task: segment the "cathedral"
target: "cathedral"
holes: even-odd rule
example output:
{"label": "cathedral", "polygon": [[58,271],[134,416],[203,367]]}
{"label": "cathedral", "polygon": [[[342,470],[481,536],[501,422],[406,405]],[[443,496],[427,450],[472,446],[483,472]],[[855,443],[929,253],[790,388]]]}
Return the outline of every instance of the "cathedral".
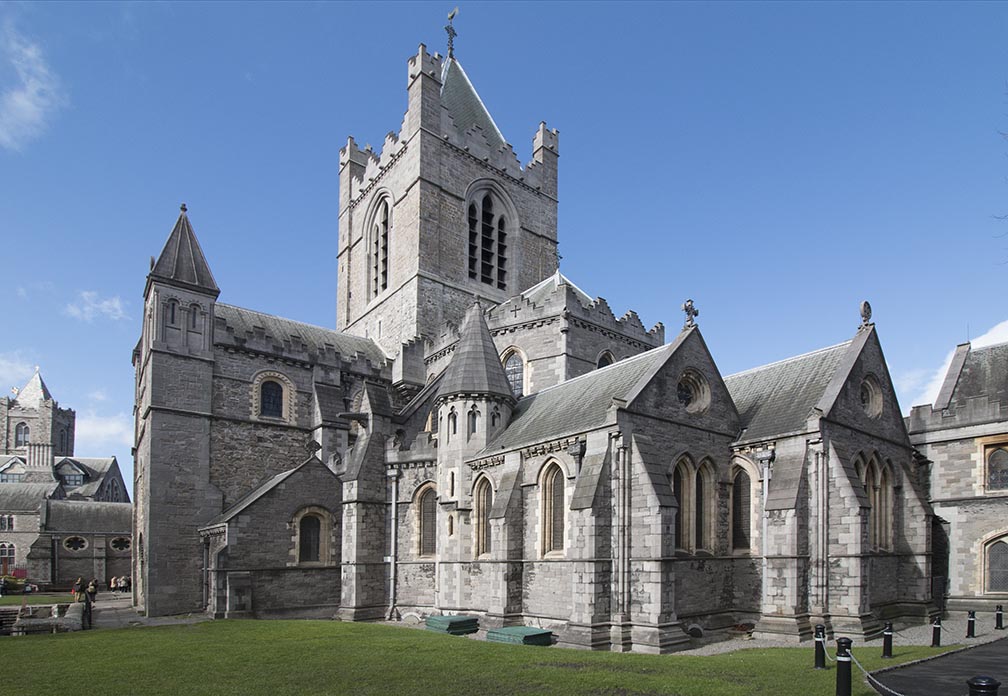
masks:
{"label": "cathedral", "polygon": [[691,637],[753,623],[756,635],[802,641],[822,622],[833,635],[874,636],[884,620],[923,621],[936,609],[932,601],[932,535],[937,526],[926,491],[928,466],[912,445],[868,304],[851,313],[849,341],[733,375],[721,375],[706,345],[692,300],[684,302],[682,327],[645,327],[633,310],[620,315],[560,273],[557,241],[559,133],[540,122],[533,137],[531,159],[522,163],[499,130],[452,50],[444,58],[421,47],[407,63],[407,109],[399,131],[388,134],[379,152],[358,148],[351,137],[340,152],[337,326],[324,329],[224,303],[184,205],[146,280],[142,332],[132,356],[136,375],[134,603],[149,616],[199,611],[218,617],[300,617],[413,621],[437,614],[474,614],[484,627],[531,624],[553,630],[561,646],[664,654],[689,645]]}

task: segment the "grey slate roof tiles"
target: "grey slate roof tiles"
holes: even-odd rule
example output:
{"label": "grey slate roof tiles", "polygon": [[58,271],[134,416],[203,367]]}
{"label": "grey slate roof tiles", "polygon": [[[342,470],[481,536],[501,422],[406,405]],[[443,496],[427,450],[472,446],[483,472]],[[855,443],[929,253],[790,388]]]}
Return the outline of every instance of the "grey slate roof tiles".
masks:
{"label": "grey slate roof tiles", "polygon": [[6,483],[0,484],[0,510],[7,512],[36,512],[44,500],[55,492],[60,484],[54,483]]}
{"label": "grey slate roof tiles", "polygon": [[535,305],[540,306],[546,304],[560,286],[566,285],[570,287],[581,305],[585,307],[590,306],[595,302],[590,296],[557,270],[554,274],[521,293],[522,298],[527,299]]}
{"label": "grey slate roof tiles", "polygon": [[473,126],[479,126],[492,151],[500,149],[507,142],[480,98],[461,65],[453,58],[447,58],[443,67],[441,97],[442,104],[448,109],[459,132],[464,133]]}
{"label": "grey slate roof tiles", "polygon": [[84,533],[119,533],[130,535],[132,528],[132,504],[122,503],[64,500],[51,500],[47,502],[46,529]]}
{"label": "grey slate roof tiles", "polygon": [[39,372],[36,371],[25,386],[20,390],[14,400],[21,406],[35,407],[46,401],[54,400],[52,396],[44,382]]}
{"label": "grey slate roof tiles", "polygon": [[255,336],[257,328],[278,345],[291,344],[294,350],[304,349],[313,354],[323,353],[328,345],[345,358],[350,359],[358,353],[377,366],[385,361],[385,355],[377,345],[369,339],[353,336],[333,330],[222,303],[217,303],[215,311],[217,321],[224,323],[225,331],[218,330],[215,335],[215,343],[226,345],[232,341],[239,346]]}
{"label": "grey slate roof tiles", "polygon": [[482,394],[513,398],[509,384],[492,337],[483,316],[482,309],[478,303],[474,303],[467,312],[461,327],[459,340],[440,384],[439,396],[458,394]]}
{"label": "grey slate roof tiles", "polygon": [[744,431],[738,441],[743,442],[763,439],[804,430],[808,417],[830,383],[851,341],[843,343],[728,376],[724,380],[738,411]]}
{"label": "grey slate roof tiles", "polygon": [[1008,343],[1001,343],[981,348],[971,348],[966,356],[951,396],[951,405],[956,406],[965,405],[968,399],[985,396],[991,401],[999,401],[1001,405],[1001,413],[1008,411]]}
{"label": "grey slate roof tiles", "polygon": [[182,210],[151,272],[152,276],[219,294],[219,290],[183,206]]}

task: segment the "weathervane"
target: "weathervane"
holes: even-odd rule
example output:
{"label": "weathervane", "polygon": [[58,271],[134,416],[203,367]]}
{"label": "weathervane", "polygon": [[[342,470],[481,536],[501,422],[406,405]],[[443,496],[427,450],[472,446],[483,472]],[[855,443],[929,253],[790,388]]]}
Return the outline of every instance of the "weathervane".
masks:
{"label": "weathervane", "polygon": [[870,322],[872,314],[872,309],[870,303],[865,299],[861,304],[860,309],[860,313],[862,321],[861,327],[865,327],[868,326]]}
{"label": "weathervane", "polygon": [[687,299],[681,307],[686,315],[686,320],[683,328],[686,329],[695,326],[695,322],[694,319],[699,315],[699,311],[695,307],[692,299]]}
{"label": "weathervane", "polygon": [[457,6],[449,13],[448,18],[449,24],[444,27],[445,30],[448,36],[448,58],[454,58],[454,39],[457,35],[457,33],[453,26],[453,20],[459,11]]}

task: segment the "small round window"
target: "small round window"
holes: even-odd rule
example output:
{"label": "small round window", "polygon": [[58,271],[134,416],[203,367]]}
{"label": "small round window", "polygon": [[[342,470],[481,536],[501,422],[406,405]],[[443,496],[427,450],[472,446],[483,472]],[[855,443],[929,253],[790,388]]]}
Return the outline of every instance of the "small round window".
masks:
{"label": "small round window", "polygon": [[859,391],[859,400],[862,407],[866,414],[872,418],[877,418],[882,413],[882,391],[877,379],[872,375],[868,375],[861,383]]}
{"label": "small round window", "polygon": [[129,549],[131,545],[131,541],[129,538],[119,537],[111,540],[111,547],[118,551],[124,551]]}
{"label": "small round window", "polygon": [[87,540],[79,536],[72,536],[65,539],[63,543],[65,548],[74,551],[80,551],[87,548]]}
{"label": "small round window", "polygon": [[691,369],[687,369],[680,378],[677,387],[677,398],[680,404],[684,406],[688,413],[699,413],[706,410],[710,402],[710,390],[707,380],[698,371]]}

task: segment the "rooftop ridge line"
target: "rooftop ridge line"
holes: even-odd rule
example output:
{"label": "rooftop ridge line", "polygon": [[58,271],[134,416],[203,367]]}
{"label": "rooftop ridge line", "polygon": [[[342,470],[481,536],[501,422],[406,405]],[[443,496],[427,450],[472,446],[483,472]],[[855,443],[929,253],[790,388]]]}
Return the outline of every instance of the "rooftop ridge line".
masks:
{"label": "rooftop ridge line", "polygon": [[852,339],[833,345],[813,350],[799,355],[786,358],[731,374],[723,377],[724,381],[756,372],[775,366],[809,357],[817,354],[826,352],[850,345],[853,339]]}

